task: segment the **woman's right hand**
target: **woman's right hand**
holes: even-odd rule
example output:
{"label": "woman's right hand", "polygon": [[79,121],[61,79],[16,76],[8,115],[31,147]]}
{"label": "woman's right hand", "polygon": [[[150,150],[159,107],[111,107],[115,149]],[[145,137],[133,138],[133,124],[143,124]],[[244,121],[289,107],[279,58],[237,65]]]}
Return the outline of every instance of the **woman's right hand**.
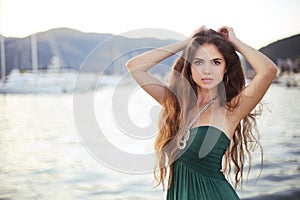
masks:
{"label": "woman's right hand", "polygon": [[208,30],[206,26],[203,25],[201,26],[197,29],[190,35],[189,39],[191,39],[198,33],[205,30]]}

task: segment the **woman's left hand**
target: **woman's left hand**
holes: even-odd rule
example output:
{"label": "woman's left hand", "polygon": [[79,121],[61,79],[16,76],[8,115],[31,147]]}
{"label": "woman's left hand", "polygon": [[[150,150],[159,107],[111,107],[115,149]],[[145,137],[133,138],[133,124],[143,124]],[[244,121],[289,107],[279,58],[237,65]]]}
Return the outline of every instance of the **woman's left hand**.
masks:
{"label": "woman's left hand", "polygon": [[230,42],[235,46],[238,41],[239,41],[235,34],[234,30],[233,29],[233,28],[225,26],[224,26],[220,28],[219,27],[218,31],[224,38]]}

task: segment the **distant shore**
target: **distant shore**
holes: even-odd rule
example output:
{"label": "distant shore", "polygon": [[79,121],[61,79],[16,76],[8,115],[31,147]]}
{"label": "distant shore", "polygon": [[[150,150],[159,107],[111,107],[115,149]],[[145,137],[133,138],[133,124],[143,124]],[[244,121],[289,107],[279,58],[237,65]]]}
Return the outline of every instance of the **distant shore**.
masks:
{"label": "distant shore", "polygon": [[299,73],[295,73],[291,72],[292,73],[284,73],[279,76],[275,79],[274,83],[276,83],[287,86],[288,87],[299,87],[300,89],[300,75]]}

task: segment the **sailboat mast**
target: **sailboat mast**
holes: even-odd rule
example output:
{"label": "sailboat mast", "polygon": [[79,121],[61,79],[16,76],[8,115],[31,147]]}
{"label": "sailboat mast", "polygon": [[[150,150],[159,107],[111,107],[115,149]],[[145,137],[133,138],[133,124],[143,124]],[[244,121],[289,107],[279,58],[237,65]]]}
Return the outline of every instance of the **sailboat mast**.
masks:
{"label": "sailboat mast", "polygon": [[6,71],[5,64],[5,40],[3,35],[0,35],[1,37],[1,82],[3,83],[5,80]]}
{"label": "sailboat mast", "polygon": [[37,74],[38,70],[38,60],[37,45],[37,38],[36,34],[32,34],[31,37],[31,47],[32,63],[32,69],[35,74]]}

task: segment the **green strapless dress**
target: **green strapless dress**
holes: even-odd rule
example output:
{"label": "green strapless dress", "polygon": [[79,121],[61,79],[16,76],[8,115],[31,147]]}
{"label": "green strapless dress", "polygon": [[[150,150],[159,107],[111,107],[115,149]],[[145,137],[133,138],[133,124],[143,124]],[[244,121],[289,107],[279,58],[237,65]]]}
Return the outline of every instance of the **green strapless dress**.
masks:
{"label": "green strapless dress", "polygon": [[171,185],[167,192],[167,200],[235,200],[240,199],[233,188],[228,182],[221,171],[222,165],[222,158],[230,142],[229,138],[220,130],[211,126],[201,126],[191,129],[190,138],[185,149],[178,152],[179,155],[177,160],[173,164],[173,173]]}

